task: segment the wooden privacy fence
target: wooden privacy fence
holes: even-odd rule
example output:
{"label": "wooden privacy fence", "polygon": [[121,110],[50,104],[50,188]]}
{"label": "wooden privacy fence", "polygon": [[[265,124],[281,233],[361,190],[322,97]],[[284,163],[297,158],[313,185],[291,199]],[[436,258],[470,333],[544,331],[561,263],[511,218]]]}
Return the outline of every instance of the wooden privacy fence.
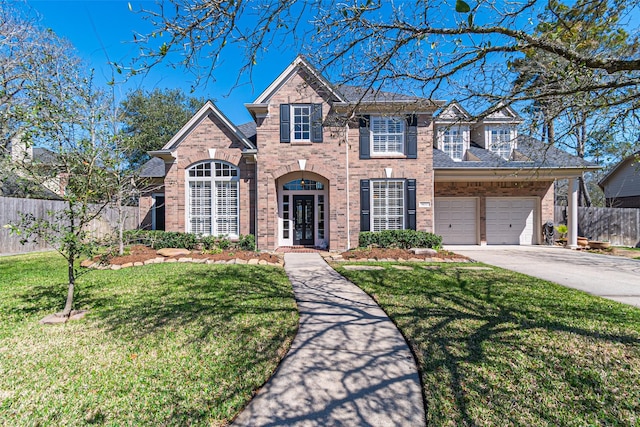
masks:
{"label": "wooden privacy fence", "polygon": [[[52,200],[32,199],[0,197],[0,254],[20,253],[52,249],[43,243],[21,245],[19,236],[11,235],[8,229],[4,228],[4,224],[15,223],[20,220],[20,213],[32,213],[38,218],[48,218],[48,211],[58,211],[66,208],[66,203],[62,201]],[[102,211],[100,216],[89,224],[89,230],[95,238],[104,238],[113,234],[117,228],[118,222],[118,210],[112,207],[107,207]],[[138,207],[124,207],[125,217],[124,225],[125,230],[136,229],[139,224]]]}
{"label": "wooden privacy fence", "polygon": [[[636,208],[614,208],[592,207],[578,207],[578,234],[591,240],[608,241],[613,245],[620,246],[635,246],[640,244],[640,209]],[[555,220],[556,224],[566,224],[566,206],[555,206]]]}

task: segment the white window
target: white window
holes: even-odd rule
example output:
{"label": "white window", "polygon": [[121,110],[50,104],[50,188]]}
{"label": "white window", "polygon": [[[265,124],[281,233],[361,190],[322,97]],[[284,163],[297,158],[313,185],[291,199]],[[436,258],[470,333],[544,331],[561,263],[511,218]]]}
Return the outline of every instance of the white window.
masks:
{"label": "white window", "polygon": [[222,162],[203,162],[191,167],[187,171],[188,202],[187,215],[187,231],[195,234],[236,237],[239,235],[239,191],[238,170],[235,166]]}
{"label": "white window", "polygon": [[463,159],[464,153],[464,139],[463,130],[458,127],[448,127],[440,130],[440,145],[441,150],[448,154],[453,160],[460,161]]}
{"label": "white window", "polygon": [[489,150],[499,155],[505,159],[509,159],[510,158],[513,146],[512,145],[514,137],[511,127],[493,127],[488,130],[489,140]]}
{"label": "white window", "polygon": [[379,181],[371,181],[372,196],[372,204],[371,227],[372,231],[393,230],[397,230],[404,229],[404,220],[405,216],[404,201],[404,181],[381,180]]}
{"label": "white window", "polygon": [[371,133],[372,154],[404,154],[404,149],[405,120],[401,118],[387,117],[378,117],[372,116],[370,125]]}
{"label": "white window", "polygon": [[293,130],[292,139],[294,141],[311,141],[311,105],[293,105],[292,108]]}

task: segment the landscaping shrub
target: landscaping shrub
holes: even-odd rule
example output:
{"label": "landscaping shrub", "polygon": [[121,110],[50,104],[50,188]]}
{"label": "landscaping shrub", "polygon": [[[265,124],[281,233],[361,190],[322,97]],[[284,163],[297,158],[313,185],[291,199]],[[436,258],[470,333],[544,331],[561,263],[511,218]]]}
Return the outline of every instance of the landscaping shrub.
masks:
{"label": "landscaping shrub", "polygon": [[244,236],[240,234],[240,238],[237,244],[238,246],[241,250],[254,251],[256,250],[255,236],[251,234],[249,234]]}
{"label": "landscaping shrub", "polygon": [[199,245],[205,250],[222,249],[220,250],[237,249],[251,251],[255,251],[255,237],[250,234],[245,236],[241,235],[237,241],[231,241],[228,237],[214,236],[200,236],[190,233],[162,231],[160,230],[129,230],[124,233],[125,244],[140,244],[148,246],[154,249],[170,248],[182,248],[192,250]]}
{"label": "landscaping shrub", "polygon": [[359,247],[366,247],[375,246],[383,248],[395,248],[408,249],[414,247],[440,249],[442,242],[442,237],[429,232],[410,230],[385,230],[378,232],[361,232],[359,236]]}

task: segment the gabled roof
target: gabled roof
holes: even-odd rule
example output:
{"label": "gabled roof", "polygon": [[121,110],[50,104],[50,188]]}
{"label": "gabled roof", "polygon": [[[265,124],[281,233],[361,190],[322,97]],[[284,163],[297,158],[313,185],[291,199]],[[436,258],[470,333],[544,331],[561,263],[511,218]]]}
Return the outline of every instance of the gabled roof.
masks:
{"label": "gabled roof", "polygon": [[438,113],[434,116],[435,122],[456,123],[469,123],[472,121],[472,117],[455,99],[448,104]]}
{"label": "gabled roof", "polygon": [[491,123],[501,122],[516,123],[520,123],[525,120],[509,105],[505,105],[501,102],[495,107],[490,108],[484,112],[480,114],[480,117],[484,117],[480,122]]}
{"label": "gabled roof", "polygon": [[613,167],[598,183],[600,188],[604,189],[608,181],[621,170],[625,168],[629,163],[633,163],[635,161],[640,163],[640,151],[638,151],[633,154],[629,156],[622,160]]}
{"label": "gabled roof", "polygon": [[203,106],[171,139],[161,150],[149,152],[150,156],[166,154],[176,149],[179,144],[207,117],[212,114],[221,121],[226,128],[238,138],[248,150],[256,150],[255,146],[211,101],[207,101]]}
{"label": "gabled roof", "polygon": [[252,104],[246,104],[248,108],[252,105],[258,105],[267,104],[274,93],[294,75],[301,69],[304,69],[307,73],[315,78],[338,102],[342,102],[346,101],[341,93],[314,67],[308,62],[304,56],[298,55],[290,65],[263,91]]}

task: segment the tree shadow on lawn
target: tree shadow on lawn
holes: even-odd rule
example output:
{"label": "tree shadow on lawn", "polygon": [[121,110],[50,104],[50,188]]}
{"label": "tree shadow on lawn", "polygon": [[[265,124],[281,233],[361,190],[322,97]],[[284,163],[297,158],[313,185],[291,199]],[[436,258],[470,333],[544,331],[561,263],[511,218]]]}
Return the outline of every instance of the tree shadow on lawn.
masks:
{"label": "tree shadow on lawn", "polygon": [[136,338],[152,334],[163,328],[179,328],[187,326],[197,326],[201,328],[199,335],[193,337],[194,342],[203,339],[210,333],[226,333],[216,328],[242,316],[260,315],[267,320],[272,313],[296,313],[291,286],[278,269],[245,266],[239,268],[221,266],[214,269],[196,269],[190,268],[178,273],[170,273],[150,283],[134,297],[127,293],[110,295],[106,292],[86,294],[79,298],[76,305],[92,307],[92,317],[104,325],[106,329]]}
{"label": "tree shadow on lawn", "polygon": [[[348,276],[361,275],[366,290],[371,293],[408,337],[421,366],[428,422],[451,422],[468,426],[486,424],[483,413],[492,412],[493,420],[502,419],[505,425],[519,425],[525,422],[545,422],[555,426],[565,424],[573,412],[586,414],[584,422],[608,422],[616,424],[629,422],[628,417],[640,410],[640,403],[617,402],[615,386],[609,391],[597,371],[617,370],[616,374],[633,376],[634,368],[629,366],[623,374],[614,360],[593,367],[579,365],[588,355],[580,354],[582,346],[592,350],[631,352],[631,356],[621,355],[621,363],[638,364],[640,340],[640,329],[628,325],[640,325],[640,311],[521,275],[465,271],[449,268],[435,271],[421,270],[402,274],[390,269],[382,271],[349,272]],[[615,406],[602,411],[602,403],[593,404],[598,398]],[[441,408],[448,401],[456,407],[453,413]],[[640,394],[637,383],[630,392],[632,396]],[[635,406],[626,413],[625,405]],[[630,386],[622,381],[617,386]]]}

